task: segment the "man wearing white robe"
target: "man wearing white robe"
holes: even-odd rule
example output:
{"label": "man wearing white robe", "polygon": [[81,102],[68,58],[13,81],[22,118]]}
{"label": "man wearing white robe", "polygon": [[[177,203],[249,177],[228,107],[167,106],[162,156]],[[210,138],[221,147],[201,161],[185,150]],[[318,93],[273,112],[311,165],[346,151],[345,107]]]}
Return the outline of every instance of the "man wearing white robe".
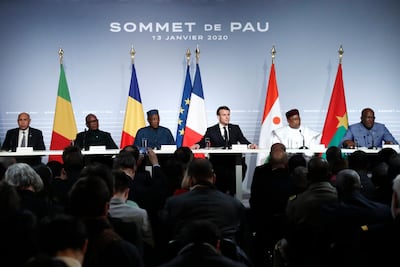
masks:
{"label": "man wearing white robe", "polygon": [[272,144],[277,143],[281,143],[285,145],[289,149],[309,148],[313,145],[320,144],[321,134],[318,132],[306,126],[301,125],[301,121],[298,109],[290,109],[286,114],[288,125],[282,127],[277,129],[272,132]]}

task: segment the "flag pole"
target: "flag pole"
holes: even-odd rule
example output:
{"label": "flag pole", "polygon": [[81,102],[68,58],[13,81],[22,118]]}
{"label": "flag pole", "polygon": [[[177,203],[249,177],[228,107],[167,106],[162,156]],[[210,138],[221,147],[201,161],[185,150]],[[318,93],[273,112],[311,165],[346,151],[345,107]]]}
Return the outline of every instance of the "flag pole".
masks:
{"label": "flag pole", "polygon": [[131,57],[131,61],[133,65],[134,63],[134,59],[136,52],[133,46],[132,44],[130,52]]}
{"label": "flag pole", "polygon": [[189,47],[186,52],[186,58],[187,64],[189,67],[190,63],[190,59],[191,53]]}
{"label": "flag pole", "polygon": [[59,54],[60,64],[63,64],[63,58],[64,52],[62,48],[60,48],[58,54]]}
{"label": "flag pole", "polygon": [[272,60],[272,64],[274,64],[275,57],[276,55],[276,51],[275,46],[272,46],[271,53]]}
{"label": "flag pole", "polygon": [[200,54],[200,50],[198,45],[197,45],[196,49],[195,53],[196,51],[196,64],[200,63],[199,62]]}
{"label": "flag pole", "polygon": [[342,59],[344,52],[342,45],[340,45],[340,47],[338,51],[339,57],[339,64],[341,64],[342,63]]}

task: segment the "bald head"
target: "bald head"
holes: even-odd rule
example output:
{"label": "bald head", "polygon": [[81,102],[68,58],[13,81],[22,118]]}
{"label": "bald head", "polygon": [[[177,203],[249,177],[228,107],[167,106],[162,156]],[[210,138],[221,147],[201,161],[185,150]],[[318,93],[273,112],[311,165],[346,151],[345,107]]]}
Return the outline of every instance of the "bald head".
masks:
{"label": "bald head", "polygon": [[360,176],[359,175],[355,170],[351,169],[345,169],[338,172],[336,178],[336,187],[339,195],[345,195],[350,194],[353,192],[360,190],[361,186]]}

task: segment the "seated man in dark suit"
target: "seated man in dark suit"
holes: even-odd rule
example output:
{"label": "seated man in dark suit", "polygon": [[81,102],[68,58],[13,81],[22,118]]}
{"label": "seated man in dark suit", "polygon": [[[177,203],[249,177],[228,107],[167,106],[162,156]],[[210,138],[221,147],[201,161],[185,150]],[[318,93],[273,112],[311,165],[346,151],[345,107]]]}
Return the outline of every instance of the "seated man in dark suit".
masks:
{"label": "seated man in dark suit", "polygon": [[192,222],[204,219],[216,224],[221,233],[223,238],[227,238],[236,241],[239,245],[246,240],[247,234],[247,227],[245,211],[245,207],[239,200],[217,190],[214,184],[216,179],[212,165],[208,159],[198,158],[194,158],[189,164],[187,171],[190,187],[190,191],[185,193],[167,198],[164,208],[160,213],[161,219],[163,223],[164,243],[170,240],[176,240],[181,238],[183,227]]}
{"label": "seated man in dark suit", "polygon": [[[118,149],[118,147],[112,138],[110,133],[103,131],[99,130],[99,124],[96,115],[92,114],[88,114],[85,119],[88,130],[85,129],[83,132],[78,133],[74,142],[75,146],[77,146],[82,149],[87,150],[92,146],[105,146],[106,149]],[[85,156],[85,160],[86,164],[93,162],[99,162],[107,165],[112,167],[112,161],[111,157],[107,156]]]}
{"label": "seated man in dark suit", "polygon": [[[206,138],[208,138],[211,147],[218,147],[228,149],[232,147],[232,144],[246,144],[251,149],[256,149],[257,145],[252,143],[246,139],[238,125],[230,123],[230,109],[226,106],[220,106],[217,110],[216,114],[217,114],[219,122],[216,124],[208,128],[202,139],[191,147],[193,149],[197,149],[206,147]],[[233,195],[235,192],[235,168],[237,157],[242,155],[232,154],[228,155],[224,154],[214,154],[210,154],[210,160],[213,164],[215,173],[217,177],[216,186],[222,191]],[[243,174],[245,174],[246,168],[244,158],[242,158],[242,165],[244,169]]]}
{"label": "seated man in dark suit", "polygon": [[[31,147],[35,150],[46,150],[44,142],[43,137],[42,131],[31,127],[30,126],[31,119],[29,113],[23,112],[18,115],[18,128],[11,129],[7,131],[6,136],[1,149],[5,151],[16,151],[17,147]],[[18,157],[16,160],[19,162],[23,162],[27,163],[31,165],[37,165],[41,163],[41,156],[34,156],[30,157]]]}

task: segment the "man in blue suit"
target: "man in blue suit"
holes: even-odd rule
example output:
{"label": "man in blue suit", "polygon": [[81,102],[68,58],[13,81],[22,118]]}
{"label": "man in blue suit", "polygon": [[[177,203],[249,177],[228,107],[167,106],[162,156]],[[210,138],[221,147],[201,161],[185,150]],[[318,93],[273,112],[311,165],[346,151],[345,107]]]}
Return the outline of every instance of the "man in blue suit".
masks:
{"label": "man in blue suit", "polygon": [[[206,147],[206,138],[209,138],[211,148],[212,147],[230,149],[233,144],[246,144],[251,149],[256,149],[257,145],[252,143],[246,139],[238,125],[230,123],[230,109],[226,106],[219,106],[216,113],[218,119],[218,123],[208,128],[202,139],[192,146],[192,149],[197,149]],[[235,192],[235,166],[237,157],[242,155],[232,154],[216,154],[212,153],[210,156],[210,161],[212,162],[216,176],[216,187],[222,191],[233,195]],[[243,174],[245,174],[247,166],[246,166],[244,157],[242,157]]]}

